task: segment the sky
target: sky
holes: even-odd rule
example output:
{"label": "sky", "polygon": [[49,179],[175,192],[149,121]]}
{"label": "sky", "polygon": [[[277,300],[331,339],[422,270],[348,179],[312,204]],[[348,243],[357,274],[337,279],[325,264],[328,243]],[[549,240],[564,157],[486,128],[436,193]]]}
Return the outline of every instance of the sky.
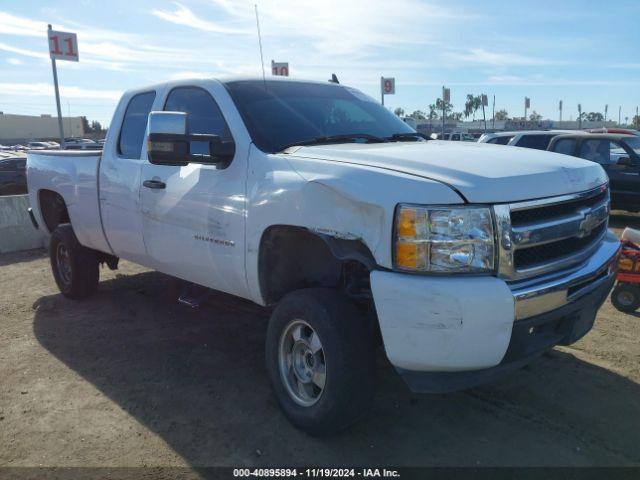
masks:
{"label": "sky", "polygon": [[563,119],[575,119],[579,102],[585,112],[603,112],[608,103],[610,118],[617,120],[620,105],[623,119],[632,118],[640,101],[640,1],[544,0],[477,1],[465,0],[179,0],[58,0],[54,1],[0,0],[0,112],[24,114],[56,114],[46,32],[48,22],[57,30],[77,32],[80,62],[57,62],[63,115],[82,115],[108,125],[120,94],[127,89],[176,78],[262,75],[254,6],[258,5],[266,74],[270,74],[270,60],[289,62],[291,77],[325,81],[335,72],[341,82],[379,99],[381,75],[396,78],[396,94],[384,97],[388,108],[402,107],[406,113],[426,109],[440,95],[443,84],[450,88],[454,111],[462,111],[467,93],[495,96],[495,110],[506,109],[511,116],[523,116],[525,95],[531,98],[531,108],[546,118],[558,119],[558,100],[564,101]]}

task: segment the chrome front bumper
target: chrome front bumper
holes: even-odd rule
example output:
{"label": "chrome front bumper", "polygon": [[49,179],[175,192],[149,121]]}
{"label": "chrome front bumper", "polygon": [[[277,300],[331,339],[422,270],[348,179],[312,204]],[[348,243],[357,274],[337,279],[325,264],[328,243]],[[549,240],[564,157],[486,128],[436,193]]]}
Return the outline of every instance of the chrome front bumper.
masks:
{"label": "chrome front bumper", "polygon": [[517,321],[554,310],[576,301],[609,281],[617,274],[617,259],[620,248],[620,243],[618,239],[612,232],[608,231],[599,247],[585,262],[574,268],[535,278],[521,281],[508,283],[515,300],[515,320]]}

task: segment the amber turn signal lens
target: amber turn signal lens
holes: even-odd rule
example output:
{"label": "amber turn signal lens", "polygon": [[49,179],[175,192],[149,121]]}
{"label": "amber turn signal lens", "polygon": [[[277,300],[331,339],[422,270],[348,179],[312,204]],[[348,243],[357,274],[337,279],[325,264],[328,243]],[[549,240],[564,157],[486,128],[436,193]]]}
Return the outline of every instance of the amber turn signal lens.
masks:
{"label": "amber turn signal lens", "polygon": [[402,208],[399,213],[397,227],[397,233],[399,237],[416,237],[416,221],[417,213],[415,209],[406,208]]}
{"label": "amber turn signal lens", "polygon": [[398,241],[396,245],[396,265],[401,268],[416,268],[418,264],[418,245],[414,243],[407,243]]}

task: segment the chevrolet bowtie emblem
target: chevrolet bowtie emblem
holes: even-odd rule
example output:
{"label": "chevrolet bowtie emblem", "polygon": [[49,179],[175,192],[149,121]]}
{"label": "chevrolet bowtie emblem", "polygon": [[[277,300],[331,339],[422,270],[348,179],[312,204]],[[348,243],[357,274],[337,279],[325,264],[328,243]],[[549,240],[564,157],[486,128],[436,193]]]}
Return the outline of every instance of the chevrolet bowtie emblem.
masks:
{"label": "chevrolet bowtie emblem", "polygon": [[592,230],[598,226],[600,222],[599,217],[591,211],[583,211],[584,219],[580,222],[579,226],[579,230],[578,237],[584,237],[590,234]]}

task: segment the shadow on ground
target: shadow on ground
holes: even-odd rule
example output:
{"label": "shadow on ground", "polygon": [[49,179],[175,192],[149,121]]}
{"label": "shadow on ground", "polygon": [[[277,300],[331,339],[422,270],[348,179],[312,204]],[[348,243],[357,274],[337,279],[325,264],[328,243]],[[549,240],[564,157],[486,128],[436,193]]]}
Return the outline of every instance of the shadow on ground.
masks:
{"label": "shadow on ground", "polygon": [[165,277],[153,271],[102,282],[96,296],[87,301],[74,303],[56,294],[38,299],[35,305],[35,336],[44,347],[161,438],[193,467],[217,465],[510,465],[621,465],[640,464],[640,386],[617,374],[582,361],[569,354],[554,351],[497,384],[454,394],[413,397],[380,354],[378,390],[371,415],[352,429],[333,438],[313,439],[292,428],[280,413],[270,390],[263,364],[267,311],[244,301],[218,293],[200,310],[189,310],[171,304]]}
{"label": "shadow on ground", "polygon": [[8,253],[4,253],[0,254],[0,267],[15,264],[30,262],[38,258],[46,257],[48,253],[46,249],[34,249],[24,251]]}

